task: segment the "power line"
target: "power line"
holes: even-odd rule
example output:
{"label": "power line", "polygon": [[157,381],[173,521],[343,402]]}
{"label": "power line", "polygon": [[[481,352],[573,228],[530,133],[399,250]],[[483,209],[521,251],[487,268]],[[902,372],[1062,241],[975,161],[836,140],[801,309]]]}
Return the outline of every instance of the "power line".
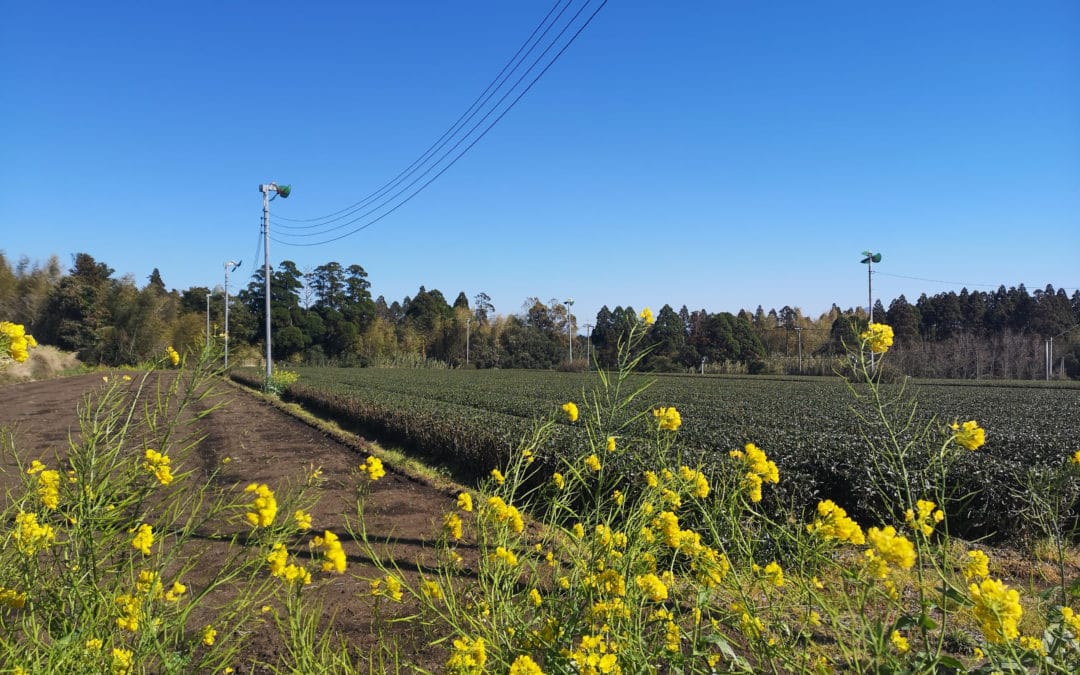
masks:
{"label": "power line", "polygon": [[[874,274],[897,278],[943,284],[948,285],[964,287],[983,287],[996,289],[1004,285],[1003,284],[981,283],[967,283],[956,281],[951,281],[925,278],[893,274],[874,270]],[[1071,291],[1077,289],[1069,287],[1062,287],[1055,290],[1060,290]]]}
{"label": "power line", "polygon": [[[270,237],[276,242],[289,246],[314,246],[337,241],[369,227],[383,219],[410,201],[447,171],[493,128],[532,88],[576,40],[608,1],[603,0],[555,55],[495,119],[441,169],[433,176],[384,213],[357,227],[343,234],[316,242],[308,243],[297,243]],[[284,234],[283,236],[322,236],[356,223],[386,206],[407,191],[440,164],[488,119],[555,45],[580,16],[588,6],[588,2],[581,7],[570,21],[529,68],[485,116],[478,122],[434,164],[403,188],[382,203],[358,217],[334,227],[318,233],[299,235]]]}
{"label": "power line", "polygon": [[[378,198],[406,177],[415,172],[419,165],[425,164],[432,154],[442,149],[452,136],[479,111],[520,65],[524,59],[548,33],[569,6],[571,0],[566,0],[567,4],[559,12],[553,21],[545,28],[537,41],[523,56],[522,52],[533,40],[544,26],[563,0],[557,0],[550,10],[495,77],[453,124],[414,161],[390,181],[359,201],[334,213],[314,218],[296,219],[279,216],[275,219],[274,224],[284,229],[307,229],[320,227],[350,215],[357,209]],[[288,226],[277,221],[304,223],[324,222],[305,226]]]}

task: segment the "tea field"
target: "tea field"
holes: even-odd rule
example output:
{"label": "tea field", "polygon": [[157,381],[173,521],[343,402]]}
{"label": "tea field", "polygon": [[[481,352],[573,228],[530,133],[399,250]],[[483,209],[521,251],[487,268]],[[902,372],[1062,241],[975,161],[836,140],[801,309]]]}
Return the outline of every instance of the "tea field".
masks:
{"label": "tea field", "polygon": [[[326,416],[363,428],[379,437],[408,446],[478,477],[500,464],[537,417],[555,417],[561,424],[556,444],[585,441],[579,425],[570,425],[558,410],[568,400],[583,406],[599,383],[598,375],[541,371],[301,368],[299,381],[289,387],[288,396]],[[753,441],[781,466],[783,498],[809,504],[826,497],[843,501],[858,513],[881,505],[861,502],[874,492],[865,483],[872,452],[860,429],[854,410],[865,410],[840,378],[782,378],[643,374],[624,384],[623,395],[649,384],[635,401],[635,411],[675,405],[684,422],[679,432],[683,450],[705,465],[726,460],[728,451]],[[986,431],[986,446],[961,458],[950,477],[956,493],[966,497],[955,505],[957,520],[973,536],[1008,534],[1025,499],[1014,494],[1029,468],[1062,464],[1080,445],[1080,389],[1074,385],[1036,382],[1002,383],[938,382],[909,383],[906,393],[916,398],[914,419],[940,440],[940,430],[947,422],[977,420]],[[911,406],[899,405],[894,414],[903,418]],[[546,460],[556,466],[557,446]],[[634,428],[639,433],[649,433],[643,422]],[[886,393],[896,393],[898,387],[885,387]],[[253,382],[256,374],[239,375]]]}

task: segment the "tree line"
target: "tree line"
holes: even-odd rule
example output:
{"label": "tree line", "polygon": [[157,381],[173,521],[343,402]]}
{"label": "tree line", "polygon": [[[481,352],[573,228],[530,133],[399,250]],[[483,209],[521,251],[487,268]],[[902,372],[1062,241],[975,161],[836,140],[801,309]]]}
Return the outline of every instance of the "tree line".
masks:
{"label": "tree line", "polygon": [[[566,369],[614,366],[621,340],[640,316],[633,306],[602,307],[591,322],[572,314],[570,305],[528,297],[517,313],[497,314],[488,294],[459,292],[451,303],[441,291],[420,286],[416,294],[388,302],[383,296],[373,298],[367,273],[360,264],[330,262],[304,271],[287,259],[271,270],[270,289],[273,360],[288,363],[355,365],[432,362],[455,367]],[[202,349],[208,333],[219,342],[224,338],[224,289],[195,286],[181,291],[168,289],[156,268],[141,287],[131,275],[116,277],[113,269],[84,252],[75,254],[67,271],[55,256],[40,264],[23,258],[13,265],[0,253],[0,317],[26,325],[40,342],[75,352],[85,363],[117,366],[154,360],[169,344],[184,352]],[[902,294],[887,305],[877,300],[872,317],[893,326],[896,341],[889,364],[906,374],[919,377],[1031,379],[1045,377],[1051,337],[1054,341],[1053,376],[1080,379],[1080,312],[1080,289],[1071,294],[1051,286],[1029,293],[1023,284],[990,292],[966,290],[921,296],[912,304]],[[661,306],[647,335],[642,367],[652,371],[832,374],[836,361],[870,318],[863,307],[843,309],[836,304],[817,317],[804,316],[799,308],[728,312]],[[262,355],[265,326],[264,272],[260,267],[245,286],[229,290],[229,345],[234,359],[254,361]]]}

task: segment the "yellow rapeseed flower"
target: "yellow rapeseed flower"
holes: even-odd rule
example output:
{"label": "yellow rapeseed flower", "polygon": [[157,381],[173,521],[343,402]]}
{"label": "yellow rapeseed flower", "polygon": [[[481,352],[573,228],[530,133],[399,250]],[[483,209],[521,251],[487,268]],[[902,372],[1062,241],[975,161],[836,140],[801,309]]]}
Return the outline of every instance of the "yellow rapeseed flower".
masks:
{"label": "yellow rapeseed flower", "polygon": [[130,531],[136,533],[132,541],[132,547],[139,551],[145,556],[149,556],[154,542],[154,537],[151,525],[143,523],[135,529]]}
{"label": "yellow rapeseed flower", "polygon": [[180,361],[180,356],[176,350],[171,346],[166,347],[166,354],[172,366],[177,366]]}
{"label": "yellow rapeseed flower", "polygon": [[322,536],[316,536],[312,543],[313,547],[321,549],[324,559],[321,569],[325,572],[335,572],[339,574],[343,574],[346,568],[347,562],[347,558],[342,545],[338,536],[331,531],[326,530]]}
{"label": "yellow rapeseed flower", "polygon": [[25,362],[29,355],[29,349],[37,347],[37,343],[33,336],[25,333],[25,329],[23,325],[5,321],[0,321],[0,349],[6,343],[6,355],[0,352],[0,356],[7,356],[19,363]]}
{"label": "yellow rapeseed flower", "polygon": [[527,655],[523,654],[518,656],[510,666],[509,675],[544,675],[543,670]]}
{"label": "yellow rapeseed flower", "polygon": [[26,593],[11,589],[0,587],[0,604],[9,608],[16,609],[20,609],[24,607],[27,599]]}
{"label": "yellow rapeseed flower", "polygon": [[463,535],[462,519],[455,513],[451,512],[444,515],[444,528],[448,535],[455,540],[460,540]]}
{"label": "yellow rapeseed flower", "polygon": [[208,625],[203,628],[201,644],[208,646],[212,646],[215,642],[217,634],[217,630],[212,627],[212,625]]}
{"label": "yellow rapeseed flower", "polygon": [[457,675],[478,675],[484,672],[484,667],[486,663],[486,655],[485,642],[482,637],[478,637],[474,640],[467,637],[463,637],[454,640],[450,657],[446,664],[447,672]]}
{"label": "yellow rapeseed flower", "polygon": [[1070,462],[1075,465],[1080,464],[1080,450],[1077,450],[1070,459]]}
{"label": "yellow rapeseed flower", "polygon": [[254,527],[267,527],[273,522],[277,511],[277,503],[273,491],[265,484],[250,483],[244,491],[254,493],[255,497],[251,505],[252,511],[245,514],[246,519]]}
{"label": "yellow rapeseed flower", "polygon": [[652,326],[655,320],[653,313],[648,307],[645,307],[638,316],[643,322],[647,326]]}
{"label": "yellow rapeseed flower", "polygon": [[297,527],[300,531],[308,531],[312,526],[313,519],[311,514],[301,510],[297,510],[294,514],[294,519],[296,523]]}
{"label": "yellow rapeseed flower", "polygon": [[565,486],[565,480],[564,476],[560,473],[557,472],[553,474],[552,479],[553,484],[555,485],[557,489],[562,490]]}
{"label": "yellow rapeseed flower", "polygon": [[668,591],[667,587],[660,579],[657,575],[651,573],[637,576],[635,580],[638,587],[647,598],[654,602],[664,602],[668,597]]}
{"label": "yellow rapeseed flower", "polygon": [[568,402],[563,404],[561,408],[566,414],[570,422],[575,422],[578,420],[579,414],[578,408],[574,402]]}
{"label": "yellow rapeseed flower", "polygon": [[590,470],[594,472],[599,472],[602,467],[600,462],[598,458],[595,454],[590,454],[585,460],[585,466]]}
{"label": "yellow rapeseed flower", "polygon": [[958,444],[967,449],[973,451],[982,446],[985,442],[985,430],[978,426],[976,421],[972,420],[963,423],[962,425],[956,422],[952,423],[951,428],[954,434],[954,438]]}
{"label": "yellow rapeseed flower", "polygon": [[169,485],[174,479],[171,470],[171,459],[166,455],[152,449],[146,449],[144,456],[143,469],[153,474],[161,485]]}
{"label": "yellow rapeseed flower", "polygon": [[902,569],[910,569],[916,561],[916,552],[912,542],[896,532],[895,528],[891,525],[881,529],[873,527],[868,530],[867,537],[873,546],[873,550],[881,559]]}
{"label": "yellow rapeseed flower", "polygon": [[528,595],[530,603],[535,607],[539,607],[542,605],[543,599],[538,589],[534,588],[530,590],[529,595]]}
{"label": "yellow rapeseed flower", "polygon": [[371,481],[376,481],[383,477],[386,473],[382,461],[377,457],[369,456],[360,468],[366,472]]}
{"label": "yellow rapeseed flower", "polygon": [[505,481],[505,476],[497,467],[491,470],[490,474],[497,485],[503,485]]}
{"label": "yellow rapeseed flower", "polygon": [[[606,440],[606,449],[608,453],[616,451],[616,436],[608,436]],[[1080,454],[1080,451],[1077,452]]]}
{"label": "yellow rapeseed flower", "polygon": [[988,578],[977,584],[971,584],[969,588],[974,603],[973,612],[978,621],[985,637],[990,643],[1001,644],[1012,640],[1019,636],[1018,625],[1022,612],[1018,591],[1010,588],[1001,581]]}
{"label": "yellow rapeseed flower", "polygon": [[864,534],[858,524],[846,515],[846,511],[831,500],[820,501],[817,507],[818,516],[812,524],[807,525],[807,531],[819,535],[828,541],[833,539],[857,545],[865,544]]}
{"label": "yellow rapeseed flower", "polygon": [[457,498],[457,505],[463,512],[473,512],[473,504],[471,495],[466,492],[461,492]]}
{"label": "yellow rapeseed flower", "polygon": [[112,675],[127,675],[131,672],[133,663],[133,651],[122,648],[113,648],[111,651],[111,671]]}
{"label": "yellow rapeseed flower", "polygon": [[880,323],[870,323],[867,329],[861,333],[859,337],[869,348],[874,353],[884,353],[892,346],[894,338],[893,330],[890,326]]}
{"label": "yellow rapeseed flower", "polygon": [[932,501],[919,499],[915,510],[909,509],[905,510],[905,521],[911,528],[920,532],[925,536],[932,534],[935,525],[944,519],[944,513],[940,509],[936,509],[936,504]]}
{"label": "yellow rapeseed flower", "polygon": [[904,654],[910,651],[910,645],[908,640],[897,630],[893,630],[890,636],[890,640],[900,654]]}
{"label": "yellow rapeseed flower", "polygon": [[652,411],[657,421],[659,429],[665,430],[676,431],[681,425],[681,417],[678,411],[675,407],[660,407]]}
{"label": "yellow rapeseed flower", "polygon": [[972,550],[967,553],[968,559],[962,570],[966,580],[977,579],[982,579],[989,576],[988,564],[989,560],[987,554],[979,550]]}

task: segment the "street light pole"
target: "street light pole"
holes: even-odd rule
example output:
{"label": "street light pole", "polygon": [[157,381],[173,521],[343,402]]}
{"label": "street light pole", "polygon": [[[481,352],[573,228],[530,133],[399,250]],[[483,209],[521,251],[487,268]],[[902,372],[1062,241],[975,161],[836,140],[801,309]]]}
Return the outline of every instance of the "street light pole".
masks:
{"label": "street light pole", "polygon": [[[882,257],[880,253],[873,253],[868,250],[863,252],[864,258],[861,263],[868,265],[868,310],[869,322],[873,323],[873,306],[874,304],[872,294],[872,264],[881,261]],[[874,352],[870,351],[870,360],[871,370],[874,370]]]}
{"label": "street light pole", "polygon": [[565,301],[567,306],[569,343],[569,357],[571,368],[573,365],[573,327],[572,306],[574,302],[573,298],[569,298]]}
{"label": "street light pole", "polygon": [[588,323],[585,324],[587,339],[587,349],[586,370],[588,371],[591,366],[591,331],[593,327],[593,324]]}
{"label": "street light pole", "polygon": [[287,199],[291,191],[291,186],[287,185],[278,186],[275,182],[259,185],[259,189],[263,196],[263,219],[264,253],[265,310],[265,382],[268,386],[272,373],[271,348],[271,300],[269,232],[269,210],[270,192],[274,192],[275,197],[279,195]]}
{"label": "street light pole", "polygon": [[224,328],[224,368],[228,369],[229,339],[229,274],[240,266],[242,261],[240,262],[229,260],[224,263]]}

